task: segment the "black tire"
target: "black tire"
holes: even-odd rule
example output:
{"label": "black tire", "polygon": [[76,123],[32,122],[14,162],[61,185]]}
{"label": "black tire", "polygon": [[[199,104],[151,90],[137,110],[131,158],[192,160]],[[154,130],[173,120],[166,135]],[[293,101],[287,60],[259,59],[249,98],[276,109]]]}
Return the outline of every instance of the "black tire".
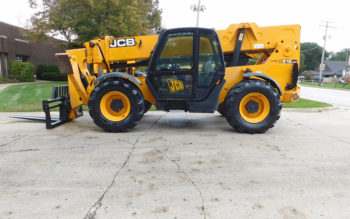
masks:
{"label": "black tire", "polygon": [[226,117],[226,106],[225,102],[227,101],[222,102],[224,103],[219,104],[217,112],[218,111],[222,116]]}
{"label": "black tire", "polygon": [[148,112],[152,106],[153,105],[149,102],[145,100],[144,103],[144,113]]}
{"label": "black tire", "polygon": [[[124,132],[129,131],[137,125],[140,121],[143,115],[144,111],[144,101],[143,96],[141,92],[135,85],[130,82],[126,80],[121,79],[117,79],[111,80],[111,79],[102,82],[94,88],[92,92],[88,103],[89,109],[89,113],[96,125],[100,127],[104,130],[108,132]],[[111,91],[116,91],[125,95],[128,100],[130,104],[130,110],[126,118],[120,121],[112,121],[106,118],[101,111],[100,104],[103,97]],[[110,107],[112,108],[112,104]]]}
{"label": "black tire", "polygon": [[[228,122],[237,132],[246,133],[263,133],[270,128],[272,128],[277,120],[280,118],[280,114],[282,106],[279,95],[272,85],[264,81],[258,80],[247,80],[239,83],[231,89],[227,95],[226,100],[226,118]],[[249,122],[244,119],[241,114],[240,106],[242,99],[248,95],[253,95],[257,93],[267,99],[270,108],[268,113],[266,117],[262,121],[254,123]],[[245,106],[248,112],[247,104]],[[267,113],[267,108],[265,108]]]}

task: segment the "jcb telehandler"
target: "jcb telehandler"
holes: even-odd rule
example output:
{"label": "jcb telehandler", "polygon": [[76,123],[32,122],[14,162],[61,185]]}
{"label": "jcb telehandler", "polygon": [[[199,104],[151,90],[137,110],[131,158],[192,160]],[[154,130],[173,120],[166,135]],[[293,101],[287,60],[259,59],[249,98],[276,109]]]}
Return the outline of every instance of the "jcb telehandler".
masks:
{"label": "jcb telehandler", "polygon": [[[60,71],[68,76],[68,86],[54,87],[52,98],[43,102],[43,107],[46,114],[46,120],[47,128],[51,128],[82,115],[81,106],[88,105],[90,115],[98,126],[106,131],[113,132],[129,131],[138,124],[146,111],[153,105],[159,110],[183,110],[189,112],[213,113],[217,110],[225,117],[230,125],[238,132],[261,133],[272,127],[280,117],[282,102],[291,102],[298,99],[300,90],[297,81],[299,72],[300,52],[300,25],[295,25],[260,27],[253,23],[231,24],[227,29],[218,31],[202,28],[183,28],[164,30],[157,35],[139,36],[123,38],[115,38],[107,36],[103,38],[92,40],[84,44],[85,48],[69,50],[65,53],[57,54]],[[50,115],[50,109],[59,106],[60,115],[58,119],[52,119]],[[141,66],[147,66],[147,73],[139,72],[134,69]],[[60,102],[57,106],[50,106],[50,103]],[[123,68],[125,72],[116,71]]]}

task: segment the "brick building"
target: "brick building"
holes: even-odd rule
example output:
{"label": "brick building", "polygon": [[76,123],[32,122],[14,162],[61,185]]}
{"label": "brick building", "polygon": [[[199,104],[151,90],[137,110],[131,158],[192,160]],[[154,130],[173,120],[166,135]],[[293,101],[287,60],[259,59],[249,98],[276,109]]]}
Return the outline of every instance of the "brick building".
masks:
{"label": "brick building", "polygon": [[15,60],[25,62],[29,62],[33,63],[36,69],[41,64],[47,64],[51,65],[57,64],[54,54],[59,52],[63,52],[65,50],[59,47],[59,44],[64,42],[56,39],[50,39],[48,42],[31,44],[23,36],[21,32],[21,28],[16,26],[11,25],[6,23],[0,22],[0,75],[7,75],[9,72],[10,63]]}

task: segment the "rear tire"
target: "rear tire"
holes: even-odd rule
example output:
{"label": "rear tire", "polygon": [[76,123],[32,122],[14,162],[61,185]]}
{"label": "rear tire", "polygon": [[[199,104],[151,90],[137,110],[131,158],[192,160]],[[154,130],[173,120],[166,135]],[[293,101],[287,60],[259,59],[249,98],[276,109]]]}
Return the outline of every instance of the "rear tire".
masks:
{"label": "rear tire", "polygon": [[106,80],[97,85],[92,92],[88,103],[90,115],[95,123],[104,130],[110,132],[124,132],[129,131],[137,125],[143,116],[144,110],[144,100],[141,91],[134,85],[130,82],[122,79],[116,80]]}
{"label": "rear tire", "polygon": [[237,131],[243,133],[262,133],[274,126],[275,122],[279,119],[282,106],[279,95],[272,85],[264,81],[258,80],[247,80],[239,83],[231,89],[227,95],[225,109],[226,107],[226,118],[229,124]]}

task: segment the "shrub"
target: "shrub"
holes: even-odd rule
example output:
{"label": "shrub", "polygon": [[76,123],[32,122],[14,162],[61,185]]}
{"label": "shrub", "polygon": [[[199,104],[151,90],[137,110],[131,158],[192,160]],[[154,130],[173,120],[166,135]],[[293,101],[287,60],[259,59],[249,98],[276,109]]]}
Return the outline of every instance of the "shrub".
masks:
{"label": "shrub", "polygon": [[348,84],[350,84],[350,75],[346,75],[344,78],[344,81]]}
{"label": "shrub", "polygon": [[308,80],[312,80],[314,73],[313,75],[313,71],[304,71],[300,74],[303,76],[305,76],[305,80],[310,81]]}
{"label": "shrub", "polygon": [[0,74],[0,84],[9,83],[18,83],[20,82],[20,78],[22,77],[15,75],[1,76]]}
{"label": "shrub", "polygon": [[58,66],[56,65],[39,65],[36,73],[36,77],[39,79],[43,79],[42,76],[43,73],[48,72],[59,72]]}
{"label": "shrub", "polygon": [[36,75],[38,79],[46,80],[59,81],[65,81],[67,80],[67,76],[61,74],[57,65],[39,65]]}
{"label": "shrub", "polygon": [[28,82],[35,81],[34,74],[34,66],[32,63],[26,62],[21,62],[13,61],[12,63],[11,61],[10,69],[11,75],[15,76],[13,77],[19,77],[17,78],[21,81]]}
{"label": "shrub", "polygon": [[58,81],[65,81],[67,80],[67,76],[62,74],[59,72],[43,72],[42,74],[41,72],[41,77],[43,80]]}

